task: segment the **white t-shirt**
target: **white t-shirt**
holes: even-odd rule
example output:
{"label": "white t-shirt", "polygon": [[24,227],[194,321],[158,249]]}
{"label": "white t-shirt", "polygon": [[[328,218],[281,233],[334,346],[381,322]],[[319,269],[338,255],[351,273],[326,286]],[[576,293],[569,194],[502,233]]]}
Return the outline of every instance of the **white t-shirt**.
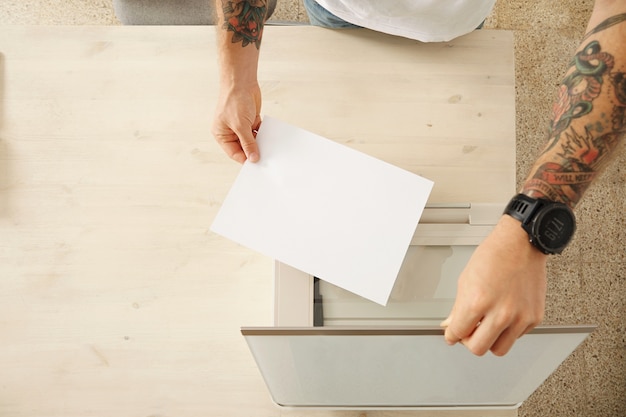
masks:
{"label": "white t-shirt", "polygon": [[447,41],[475,30],[491,12],[496,0],[315,0],[324,8],[345,21],[377,31],[427,42],[440,42]]}

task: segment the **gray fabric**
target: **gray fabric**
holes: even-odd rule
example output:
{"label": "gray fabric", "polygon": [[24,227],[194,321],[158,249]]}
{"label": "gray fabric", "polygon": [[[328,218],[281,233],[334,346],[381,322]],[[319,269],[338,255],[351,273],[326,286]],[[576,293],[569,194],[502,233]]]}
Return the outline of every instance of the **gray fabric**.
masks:
{"label": "gray fabric", "polygon": [[[216,19],[215,6],[215,0],[113,0],[114,10],[119,21],[126,25],[210,25],[215,24]],[[276,4],[276,0],[269,0],[268,5],[268,18],[274,11]]]}

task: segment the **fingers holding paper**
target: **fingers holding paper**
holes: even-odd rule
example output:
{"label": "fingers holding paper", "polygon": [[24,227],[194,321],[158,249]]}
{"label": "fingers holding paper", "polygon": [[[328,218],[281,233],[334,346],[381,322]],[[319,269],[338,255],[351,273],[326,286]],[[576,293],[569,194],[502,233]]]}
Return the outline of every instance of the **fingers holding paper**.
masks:
{"label": "fingers holding paper", "polygon": [[256,142],[256,133],[261,123],[260,113],[261,105],[261,93],[257,84],[251,91],[246,89],[234,89],[221,94],[213,127],[213,134],[217,142],[228,156],[239,163],[243,163],[247,160],[257,162],[260,156],[258,146]]}
{"label": "fingers holding paper", "polygon": [[544,312],[546,288],[546,256],[535,248],[528,242],[528,235],[520,226],[519,222],[505,215],[493,231],[477,249],[459,277],[456,301],[448,318],[441,324],[445,329],[445,339],[448,344],[463,343],[473,354],[482,355],[490,350],[496,355],[500,356],[508,353],[518,338],[534,328],[542,321]]}

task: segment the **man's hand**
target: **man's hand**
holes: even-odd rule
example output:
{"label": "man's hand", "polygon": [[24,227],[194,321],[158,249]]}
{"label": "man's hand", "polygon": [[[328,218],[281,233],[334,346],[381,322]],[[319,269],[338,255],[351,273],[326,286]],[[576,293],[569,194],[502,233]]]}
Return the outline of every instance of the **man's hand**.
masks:
{"label": "man's hand", "polygon": [[530,244],[527,233],[520,227],[520,222],[504,214],[495,229],[476,250],[459,278],[456,300],[450,316],[441,324],[445,328],[445,339],[448,344],[463,343],[473,354],[482,355],[489,350],[499,356],[506,354],[518,338],[534,328],[542,321],[544,312],[546,288],[546,266],[547,256]]}
{"label": "man's hand", "polygon": [[254,133],[260,127],[261,93],[257,77],[259,53],[265,21],[268,16],[267,0],[215,0],[218,19],[218,42],[220,69],[220,94],[212,131],[217,141],[229,157],[242,164],[247,160],[254,162],[259,161],[259,152]]}
{"label": "man's hand", "polygon": [[219,144],[229,157],[241,164],[247,160],[256,163],[259,159],[259,152],[255,137],[255,133],[260,126],[261,92],[259,86],[256,84],[249,88],[236,87],[223,89],[218,103],[217,112],[213,127],[213,134]]}

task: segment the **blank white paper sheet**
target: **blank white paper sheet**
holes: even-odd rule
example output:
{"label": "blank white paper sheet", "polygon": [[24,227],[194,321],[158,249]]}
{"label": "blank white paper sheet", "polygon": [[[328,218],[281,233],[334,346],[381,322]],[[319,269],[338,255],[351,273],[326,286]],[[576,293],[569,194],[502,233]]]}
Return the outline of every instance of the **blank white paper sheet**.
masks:
{"label": "blank white paper sheet", "polygon": [[256,137],[261,157],[258,163],[245,162],[211,226],[211,230],[240,244],[382,305],[386,305],[406,253],[433,185],[432,181],[325,138],[266,116]]}

